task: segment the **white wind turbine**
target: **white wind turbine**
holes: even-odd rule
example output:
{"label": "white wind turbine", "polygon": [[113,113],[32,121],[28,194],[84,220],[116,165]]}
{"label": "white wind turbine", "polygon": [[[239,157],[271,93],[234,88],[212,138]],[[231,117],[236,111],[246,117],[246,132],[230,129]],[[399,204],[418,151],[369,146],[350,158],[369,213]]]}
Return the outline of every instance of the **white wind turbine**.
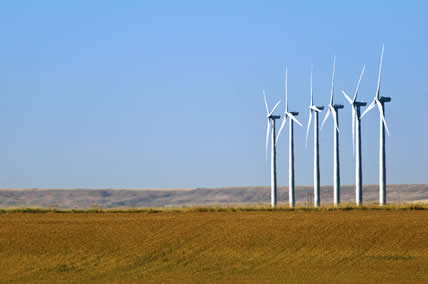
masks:
{"label": "white wind turbine", "polygon": [[356,160],[355,169],[356,177],[355,175],[356,181],[355,185],[356,199],[356,204],[361,206],[362,202],[362,165],[361,160],[362,162],[361,149],[361,129],[360,122],[361,118],[360,111],[360,107],[365,106],[367,102],[356,101],[360,85],[365,69],[365,65],[364,64],[354,95],[352,100],[342,89],[342,93],[351,105],[352,109],[352,134],[354,155],[356,153]]}
{"label": "white wind turbine", "polygon": [[380,87],[382,66],[384,50],[384,46],[382,46],[382,50],[381,54],[379,71],[377,88],[376,93],[374,99],[361,116],[362,118],[365,114],[376,106],[377,106],[379,111],[380,117],[380,136],[379,167],[379,203],[382,207],[382,205],[386,204],[386,176],[385,153],[385,128],[389,137],[389,131],[386,123],[384,109],[384,104],[391,101],[391,97],[386,97],[380,96]]}
{"label": "white wind turbine", "polygon": [[320,178],[319,155],[319,138],[318,117],[318,113],[322,111],[325,108],[322,106],[315,106],[313,103],[313,99],[312,76],[312,71],[311,69],[310,78],[310,97],[309,114],[309,118],[306,136],[306,146],[307,144],[307,140],[310,126],[312,118],[312,113],[314,113],[314,206],[318,207],[320,204]]}
{"label": "white wind turbine", "polygon": [[267,117],[267,122],[266,145],[266,161],[267,159],[267,155],[270,129],[272,128],[271,145],[271,206],[275,208],[277,201],[277,187],[276,166],[276,147],[275,138],[276,140],[275,133],[275,120],[281,117],[278,115],[273,115],[273,113],[280,103],[279,100],[270,112],[269,110],[266,99],[265,91],[263,89],[264,101],[265,105],[267,114],[266,119]]}
{"label": "white wind turbine", "polygon": [[294,142],[293,121],[295,121],[298,125],[303,126],[295,117],[300,113],[296,112],[288,112],[288,98],[287,83],[288,71],[286,68],[285,75],[285,111],[283,120],[276,139],[276,143],[277,143],[282,130],[286,123],[287,117],[290,117],[289,124],[289,203],[290,207],[294,207],[295,203],[295,185],[294,164]]}
{"label": "white wind turbine", "polygon": [[338,117],[339,115],[338,110],[343,108],[345,106],[338,104],[333,104],[334,87],[334,83],[335,67],[336,57],[334,57],[331,90],[330,102],[328,106],[328,110],[322,123],[321,129],[331,113],[334,121],[334,163],[333,176],[334,198],[334,204],[337,206],[340,202],[340,169],[339,148],[339,127],[338,129],[339,124]]}

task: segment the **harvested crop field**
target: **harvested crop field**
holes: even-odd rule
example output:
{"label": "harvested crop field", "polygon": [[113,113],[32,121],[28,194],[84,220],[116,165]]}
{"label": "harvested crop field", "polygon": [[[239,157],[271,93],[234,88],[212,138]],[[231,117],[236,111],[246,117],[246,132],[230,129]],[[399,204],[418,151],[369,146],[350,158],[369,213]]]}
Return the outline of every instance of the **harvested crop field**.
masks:
{"label": "harvested crop field", "polygon": [[317,281],[376,282],[428,282],[428,210],[405,211],[401,210],[299,211],[247,211],[200,212],[191,210],[181,212],[129,213],[0,213],[0,281],[53,281],[64,280],[82,282],[145,280],[182,280],[205,281],[228,280],[276,280],[313,282]]}

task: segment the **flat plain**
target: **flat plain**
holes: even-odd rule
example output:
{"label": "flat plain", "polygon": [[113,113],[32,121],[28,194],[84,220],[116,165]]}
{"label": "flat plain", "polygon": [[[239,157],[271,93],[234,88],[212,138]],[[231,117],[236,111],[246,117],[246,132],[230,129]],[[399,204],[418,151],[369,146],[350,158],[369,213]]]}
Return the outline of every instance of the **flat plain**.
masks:
{"label": "flat plain", "polygon": [[16,213],[10,212],[0,214],[0,282],[54,281],[99,282],[160,280],[209,281],[281,280],[288,282],[341,282],[428,283],[428,210],[368,210],[273,210],[236,211],[172,210],[116,213],[105,211],[101,213]]}

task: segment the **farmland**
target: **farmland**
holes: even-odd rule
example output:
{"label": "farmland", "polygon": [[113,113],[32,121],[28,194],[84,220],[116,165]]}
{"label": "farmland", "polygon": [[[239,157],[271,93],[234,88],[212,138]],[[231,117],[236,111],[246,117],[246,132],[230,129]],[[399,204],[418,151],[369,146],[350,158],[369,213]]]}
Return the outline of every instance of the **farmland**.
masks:
{"label": "farmland", "polygon": [[39,212],[32,213],[14,212],[2,212],[0,218],[0,282],[69,280],[78,282],[144,280],[277,280],[314,282],[337,281],[365,282],[369,280],[386,283],[407,281],[424,283],[428,282],[428,210],[366,210],[246,210],[169,210],[113,213],[108,211],[71,213]]}

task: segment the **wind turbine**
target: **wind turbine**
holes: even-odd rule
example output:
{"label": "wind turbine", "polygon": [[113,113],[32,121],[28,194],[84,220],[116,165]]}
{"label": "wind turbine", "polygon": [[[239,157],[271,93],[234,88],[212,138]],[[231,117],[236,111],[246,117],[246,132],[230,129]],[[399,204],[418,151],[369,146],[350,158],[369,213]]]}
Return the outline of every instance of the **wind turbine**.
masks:
{"label": "wind turbine", "polygon": [[335,67],[336,57],[334,57],[331,90],[330,102],[328,106],[328,110],[323,120],[321,129],[328,118],[331,112],[334,123],[334,165],[333,176],[334,198],[334,204],[337,206],[340,202],[340,171],[339,148],[339,130],[338,126],[339,124],[338,117],[339,115],[338,110],[343,108],[345,106],[338,104],[333,104],[334,87],[334,83]]}
{"label": "wind turbine", "polygon": [[379,167],[379,203],[382,207],[382,205],[386,204],[386,176],[385,153],[385,128],[389,137],[389,131],[386,123],[384,109],[385,105],[384,104],[391,101],[391,97],[386,97],[380,96],[380,87],[382,66],[384,51],[384,46],[382,46],[382,50],[381,54],[379,71],[377,88],[375,96],[371,104],[367,108],[361,117],[362,117],[377,105],[379,111],[380,117],[380,136]]}
{"label": "wind turbine", "polygon": [[286,123],[287,117],[290,117],[289,124],[289,203],[290,207],[294,207],[295,203],[295,187],[294,164],[294,135],[293,128],[294,120],[298,125],[303,126],[295,117],[300,113],[296,112],[288,112],[288,98],[287,83],[288,71],[286,68],[285,75],[285,111],[283,120],[279,130],[278,135],[276,139],[276,143],[277,143],[282,130]]}
{"label": "wind turbine", "polygon": [[267,159],[267,155],[270,129],[272,128],[271,145],[271,206],[275,208],[277,201],[277,189],[276,166],[276,154],[275,131],[275,120],[281,117],[278,115],[273,115],[273,113],[280,103],[279,100],[270,112],[267,104],[265,92],[263,89],[264,101],[265,105],[267,114],[266,119],[267,117],[267,122],[266,145],[266,161]]}
{"label": "wind turbine", "polygon": [[[356,153],[356,160],[355,169],[356,177],[355,175],[356,181],[355,185],[356,195],[356,204],[361,206],[362,202],[362,168],[361,159],[362,161],[361,152],[361,130],[360,121],[361,117],[360,112],[360,107],[364,106],[367,104],[366,102],[356,101],[360,85],[361,80],[363,76],[365,70],[365,66],[364,64],[355,92],[352,100],[342,89],[342,93],[351,105],[352,109],[352,134],[354,155]],[[356,137],[354,136],[356,131]],[[354,142],[356,138],[356,143]]]}
{"label": "wind turbine", "polygon": [[315,106],[313,103],[313,99],[312,76],[312,71],[311,69],[310,78],[310,97],[309,114],[309,118],[306,136],[306,146],[307,144],[307,140],[310,126],[312,118],[312,113],[314,113],[314,206],[317,207],[320,205],[320,178],[319,155],[319,138],[318,117],[318,113],[322,111],[325,108],[322,106]]}

